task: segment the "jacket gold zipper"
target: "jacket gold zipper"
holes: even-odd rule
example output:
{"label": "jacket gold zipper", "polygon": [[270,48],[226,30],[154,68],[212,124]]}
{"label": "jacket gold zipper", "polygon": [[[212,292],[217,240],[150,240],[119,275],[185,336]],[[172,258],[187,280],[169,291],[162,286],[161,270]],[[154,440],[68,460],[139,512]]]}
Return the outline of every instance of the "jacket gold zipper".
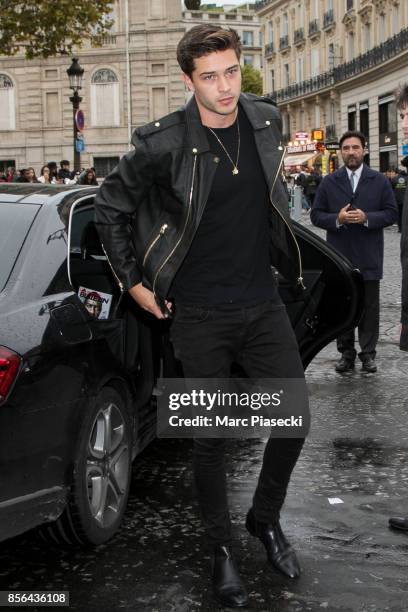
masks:
{"label": "jacket gold zipper", "polygon": [[160,229],[158,234],[151,243],[147,249],[144,256],[142,264],[144,266],[147,259],[151,251],[160,238],[163,236],[166,231],[168,227],[168,225],[167,224],[163,224]]}
{"label": "jacket gold zipper", "polygon": [[107,260],[113,274],[119,286],[122,293],[124,292],[124,286],[123,284],[118,277],[110,261],[104,246],[102,242],[101,243],[102,248]]}
{"label": "jacket gold zipper", "polygon": [[306,289],[304,284],[302,275],[303,271],[303,268],[301,256],[300,249],[295,236],[290,226],[278,208],[273,202],[272,197],[272,193],[274,189],[277,179],[280,174],[285,153],[287,147],[284,147],[280,163],[271,189],[269,195],[271,204],[280,216],[284,222],[290,233],[296,246],[297,251],[298,255],[299,271],[299,276],[297,282],[301,287],[302,289]]}
{"label": "jacket gold zipper", "polygon": [[173,254],[178,247],[184,236],[190,215],[194,184],[196,168],[197,154],[194,154],[194,159],[192,177],[192,181],[190,190],[189,199],[188,209],[184,226],[180,237],[170,253],[162,263],[154,276],[152,289],[155,295],[155,288],[158,277],[161,271]]}

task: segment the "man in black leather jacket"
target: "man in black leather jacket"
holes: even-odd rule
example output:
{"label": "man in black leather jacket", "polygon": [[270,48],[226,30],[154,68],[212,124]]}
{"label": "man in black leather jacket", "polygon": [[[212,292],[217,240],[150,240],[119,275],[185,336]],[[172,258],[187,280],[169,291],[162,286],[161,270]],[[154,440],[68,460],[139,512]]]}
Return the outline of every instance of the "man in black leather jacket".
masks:
{"label": "man in black leather jacket", "polygon": [[[291,228],[287,201],[280,177],[284,151],[281,141],[281,122],[279,113],[271,101],[249,94],[241,94],[240,42],[236,32],[207,24],[194,27],[185,34],[179,44],[177,54],[185,83],[194,95],[184,108],[136,130],[132,140],[136,150],[124,156],[115,170],[107,177],[96,198],[96,222],[103,246],[122,291],[128,291],[140,307],[159,319],[173,316],[171,335],[176,357],[180,360],[186,378],[229,378],[232,362],[239,363],[251,378],[304,378],[297,342],[278,292],[271,264],[296,285],[302,287],[302,265],[299,249]],[[226,492],[224,457],[225,439],[194,438],[194,474],[199,503],[207,538],[212,548],[212,578],[215,597],[223,606],[238,607],[247,605],[248,597],[231,554],[231,528]],[[271,565],[290,577],[298,577],[300,570],[296,555],[280,529],[279,518],[291,474],[303,445],[303,438],[271,438],[266,445],[261,475],[246,522],[248,531],[263,542]]]}
{"label": "man in black leather jacket", "polygon": [[[399,346],[401,350],[408,351],[408,188],[405,193],[405,198],[402,215],[401,232],[401,255],[402,277],[401,304],[401,332]],[[402,129],[405,143],[408,143],[408,83],[400,89],[397,99],[397,105],[400,115]],[[408,533],[408,517],[393,517],[388,520],[391,527]]]}

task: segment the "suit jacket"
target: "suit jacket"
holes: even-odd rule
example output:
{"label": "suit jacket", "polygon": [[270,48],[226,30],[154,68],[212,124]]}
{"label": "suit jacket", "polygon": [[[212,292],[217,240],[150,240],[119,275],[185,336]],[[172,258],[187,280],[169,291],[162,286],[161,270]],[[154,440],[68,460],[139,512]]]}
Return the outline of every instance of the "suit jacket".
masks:
{"label": "suit jacket", "polygon": [[[323,179],[317,191],[311,213],[311,220],[313,224],[327,230],[327,241],[350,260],[362,273],[364,280],[378,280],[382,278],[383,270],[383,255],[384,249],[383,228],[396,222],[398,215],[395,197],[389,180],[379,172],[375,171],[364,165],[360,179],[356,190],[353,194],[345,166]],[[367,216],[368,225],[356,224],[347,224],[337,227],[336,222],[340,209],[350,202],[357,208],[363,210]]]}

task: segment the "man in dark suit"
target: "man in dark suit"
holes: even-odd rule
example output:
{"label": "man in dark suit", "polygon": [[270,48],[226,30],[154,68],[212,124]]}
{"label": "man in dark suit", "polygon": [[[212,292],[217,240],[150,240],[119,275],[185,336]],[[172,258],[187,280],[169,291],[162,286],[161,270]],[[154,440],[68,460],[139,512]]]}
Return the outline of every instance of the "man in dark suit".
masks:
{"label": "man in dark suit", "polygon": [[[398,216],[395,198],[389,181],[384,175],[367,167],[363,162],[366,142],[363,133],[355,131],[348,131],[340,138],[340,149],[344,164],[342,168],[324,178],[318,189],[311,213],[312,224],[327,230],[327,241],[350,260],[363,274],[365,289],[365,308],[358,326],[358,334],[361,351],[359,355],[364,372],[373,373],[377,371],[375,360],[377,343],[379,334],[379,282],[382,277],[383,267],[383,228],[396,222]],[[353,370],[356,353],[354,346],[355,334],[353,329],[337,339],[337,347],[342,356],[336,365],[336,372],[343,373]]]}

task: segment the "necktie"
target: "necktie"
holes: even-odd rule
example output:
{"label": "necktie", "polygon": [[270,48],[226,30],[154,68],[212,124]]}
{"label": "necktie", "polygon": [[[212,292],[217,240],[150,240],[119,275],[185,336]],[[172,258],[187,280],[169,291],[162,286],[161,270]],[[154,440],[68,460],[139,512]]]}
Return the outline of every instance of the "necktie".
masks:
{"label": "necktie", "polygon": [[355,190],[355,186],[356,176],[354,172],[352,172],[350,176],[350,181],[353,194]]}

